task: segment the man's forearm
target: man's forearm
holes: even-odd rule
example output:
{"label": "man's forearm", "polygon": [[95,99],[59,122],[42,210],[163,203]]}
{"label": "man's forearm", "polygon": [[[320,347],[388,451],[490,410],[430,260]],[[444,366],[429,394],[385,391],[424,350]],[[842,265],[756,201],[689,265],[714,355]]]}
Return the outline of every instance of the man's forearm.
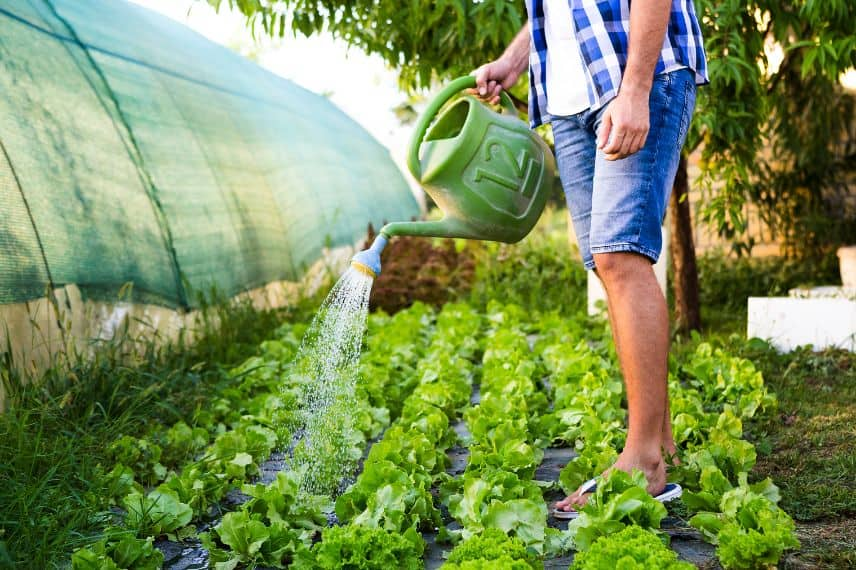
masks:
{"label": "man's forearm", "polygon": [[528,20],[506,49],[502,57],[508,60],[511,64],[516,73],[521,74],[528,70],[530,46],[530,25]]}
{"label": "man's forearm", "polygon": [[670,15],[671,0],[634,0],[631,5],[630,14],[628,59],[622,81],[621,89],[640,90],[650,92],[654,74],[654,70],[662,48]]}

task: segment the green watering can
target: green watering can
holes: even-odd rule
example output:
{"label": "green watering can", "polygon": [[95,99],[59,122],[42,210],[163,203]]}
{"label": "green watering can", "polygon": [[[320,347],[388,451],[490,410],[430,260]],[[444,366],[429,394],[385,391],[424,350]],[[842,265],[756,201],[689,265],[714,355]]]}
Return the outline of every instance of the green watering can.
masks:
{"label": "green watering can", "polygon": [[503,90],[501,97],[503,112],[497,113],[471,95],[463,96],[438,115],[444,104],[461,91],[476,86],[474,76],[455,79],[436,96],[419,119],[409,149],[408,168],[443,212],[443,220],[396,222],[385,225],[370,248],[357,254],[351,262],[354,267],[374,277],[380,273],[380,254],[390,237],[397,235],[464,238],[514,243],[526,236],[539,219],[553,184],[556,163],[549,148],[518,116],[512,101]]}

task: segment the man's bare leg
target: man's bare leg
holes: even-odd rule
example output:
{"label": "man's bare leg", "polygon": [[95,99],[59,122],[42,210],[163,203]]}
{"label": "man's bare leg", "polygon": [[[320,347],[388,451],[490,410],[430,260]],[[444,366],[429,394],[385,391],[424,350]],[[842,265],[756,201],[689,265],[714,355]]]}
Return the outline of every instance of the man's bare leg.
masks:
{"label": "man's bare leg", "polygon": [[[643,471],[648,479],[648,492],[657,493],[665,486],[666,480],[663,452],[674,453],[675,449],[670,422],[667,390],[669,327],[666,302],[657,282],[650,261],[636,253],[595,254],[598,275],[606,288],[610,323],[627,391],[629,414],[629,426],[626,444],[614,467],[627,471],[637,468]],[[576,492],[557,504],[558,509],[583,504],[587,498]]]}

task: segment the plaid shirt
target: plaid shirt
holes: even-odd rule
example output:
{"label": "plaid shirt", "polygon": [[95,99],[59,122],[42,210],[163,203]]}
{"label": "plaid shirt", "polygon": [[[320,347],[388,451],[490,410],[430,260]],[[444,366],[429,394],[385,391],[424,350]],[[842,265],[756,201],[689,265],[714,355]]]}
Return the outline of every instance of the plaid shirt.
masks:
{"label": "plaid shirt", "polygon": [[[590,110],[597,110],[617,95],[628,54],[628,36],[630,17],[630,0],[569,0],[575,33],[586,70]],[[697,84],[708,83],[706,58],[700,28],[692,0],[672,0],[671,14],[662,51],[655,69],[655,75],[685,67],[695,72]],[[547,44],[545,30],[544,0],[525,0],[531,23],[529,118],[532,127],[551,121],[547,108],[546,74]]]}

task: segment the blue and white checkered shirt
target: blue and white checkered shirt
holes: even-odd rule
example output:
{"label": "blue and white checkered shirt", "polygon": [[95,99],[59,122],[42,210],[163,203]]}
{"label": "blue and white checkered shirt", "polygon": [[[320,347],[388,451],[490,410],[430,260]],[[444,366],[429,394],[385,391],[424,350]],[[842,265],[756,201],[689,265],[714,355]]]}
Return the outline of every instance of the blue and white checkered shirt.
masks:
{"label": "blue and white checkered shirt", "polygon": [[[586,72],[590,110],[597,110],[617,95],[627,58],[629,45],[630,0],[568,0],[572,14],[573,26]],[[672,0],[671,14],[661,54],[655,69],[655,75],[687,66],[695,74],[698,85],[708,83],[706,59],[700,27],[692,0]],[[545,31],[544,0],[526,0],[531,25],[529,118],[533,127],[550,121],[547,106],[546,72],[547,46]]]}

